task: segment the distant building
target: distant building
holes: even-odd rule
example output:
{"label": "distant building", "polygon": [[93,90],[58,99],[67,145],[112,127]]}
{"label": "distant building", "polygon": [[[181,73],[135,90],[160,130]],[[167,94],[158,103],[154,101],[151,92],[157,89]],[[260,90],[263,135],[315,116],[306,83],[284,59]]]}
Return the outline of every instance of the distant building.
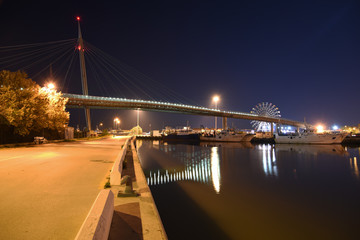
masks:
{"label": "distant building", "polygon": [[344,132],[345,131],[357,134],[360,133],[360,124],[356,125],[358,126],[349,126],[345,125],[345,126],[341,128]]}

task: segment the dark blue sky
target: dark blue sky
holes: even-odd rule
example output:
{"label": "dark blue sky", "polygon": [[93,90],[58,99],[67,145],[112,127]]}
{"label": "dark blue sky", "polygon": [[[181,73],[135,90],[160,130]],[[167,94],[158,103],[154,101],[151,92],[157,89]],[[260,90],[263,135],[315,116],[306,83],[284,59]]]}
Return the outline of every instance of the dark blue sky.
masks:
{"label": "dark blue sky", "polygon": [[[279,107],[283,117],[296,120],[302,120],[306,117],[307,122],[314,124],[322,122],[326,124],[353,125],[360,123],[359,97],[360,81],[360,1],[354,1],[168,1],[35,1],[0,1],[0,46],[4,46],[76,38],[77,34],[75,16],[80,14],[84,39],[110,55],[135,68],[149,77],[174,90],[193,103],[204,106],[211,106],[211,96],[216,93],[221,96],[221,109],[249,112],[258,102],[271,102]],[[186,125],[187,119],[194,128],[202,124],[212,127],[214,118],[171,114],[145,112],[142,117],[142,123],[146,129],[150,122],[155,129],[169,124],[173,126]],[[94,122],[104,121],[111,125],[113,116],[118,115],[122,118],[124,127],[129,127],[135,123],[135,113],[131,111],[103,111],[94,111]],[[238,120],[233,123],[240,128],[251,128],[248,121]],[[80,81],[70,83],[71,91],[80,93]],[[82,119],[82,112],[73,111],[72,124]],[[103,95],[92,85],[89,90],[90,94]],[[142,88],[147,89],[146,82]]]}

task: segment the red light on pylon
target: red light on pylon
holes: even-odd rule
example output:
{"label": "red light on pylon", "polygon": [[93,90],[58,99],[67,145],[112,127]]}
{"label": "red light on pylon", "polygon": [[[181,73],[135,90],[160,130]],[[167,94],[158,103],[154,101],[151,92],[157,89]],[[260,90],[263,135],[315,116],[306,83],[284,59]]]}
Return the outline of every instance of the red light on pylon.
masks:
{"label": "red light on pylon", "polygon": [[79,21],[80,21],[80,17],[78,16],[75,18]]}
{"label": "red light on pylon", "polygon": [[81,50],[81,46],[79,44],[78,48],[79,52]]}

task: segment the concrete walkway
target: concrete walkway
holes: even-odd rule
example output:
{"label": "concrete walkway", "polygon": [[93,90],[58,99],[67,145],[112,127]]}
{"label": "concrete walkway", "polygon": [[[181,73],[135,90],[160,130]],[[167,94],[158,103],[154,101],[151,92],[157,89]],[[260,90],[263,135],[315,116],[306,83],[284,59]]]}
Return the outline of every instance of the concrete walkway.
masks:
{"label": "concrete walkway", "polygon": [[54,144],[46,144],[30,147],[0,149],[0,239],[74,239],[100,190],[102,189],[114,161],[126,139],[113,139],[109,138],[94,141],[58,143]]}

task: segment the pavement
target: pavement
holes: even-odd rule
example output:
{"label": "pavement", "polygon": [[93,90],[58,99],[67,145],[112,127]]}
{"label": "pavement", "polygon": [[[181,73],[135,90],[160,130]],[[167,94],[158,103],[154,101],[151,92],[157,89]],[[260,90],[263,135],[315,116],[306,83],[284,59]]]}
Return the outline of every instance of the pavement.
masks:
{"label": "pavement", "polygon": [[99,192],[103,188],[115,159],[124,143],[126,138],[108,138],[100,140],[79,142],[54,143],[25,147],[0,149],[0,239],[74,239]]}

